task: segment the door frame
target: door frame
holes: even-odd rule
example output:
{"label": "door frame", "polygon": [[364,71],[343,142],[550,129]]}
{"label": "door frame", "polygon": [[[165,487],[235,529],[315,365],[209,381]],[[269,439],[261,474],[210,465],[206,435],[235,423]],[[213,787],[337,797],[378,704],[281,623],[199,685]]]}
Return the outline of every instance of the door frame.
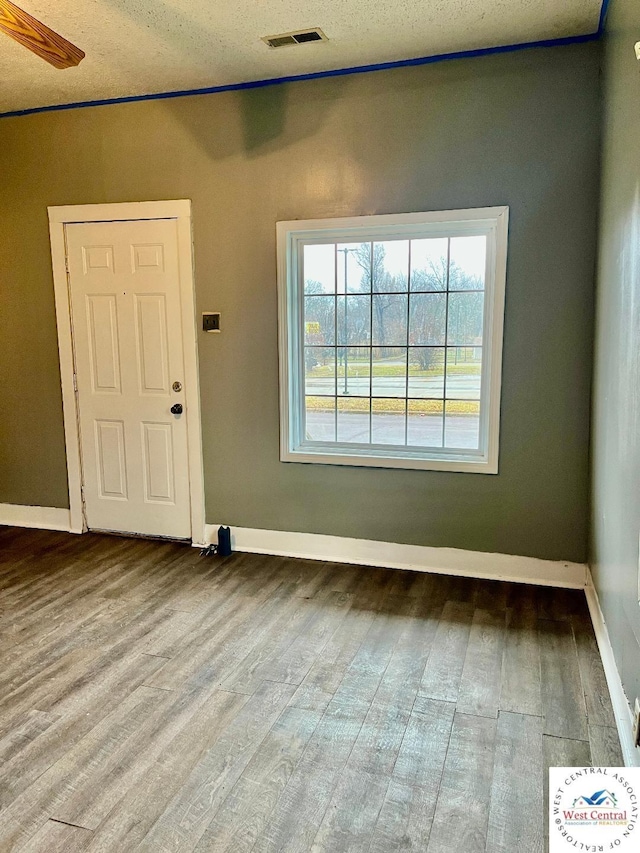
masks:
{"label": "door frame", "polygon": [[82,533],[87,531],[82,492],[82,459],[79,426],[79,410],[76,392],[74,347],[69,278],[67,259],[66,226],[71,224],[139,220],[173,219],[177,224],[180,299],[182,311],[182,331],[185,374],[185,401],[188,413],[187,422],[191,535],[193,544],[205,544],[204,482],[194,282],[191,200],[177,200],[54,206],[48,208],[61,382],[70,510],[70,532]]}

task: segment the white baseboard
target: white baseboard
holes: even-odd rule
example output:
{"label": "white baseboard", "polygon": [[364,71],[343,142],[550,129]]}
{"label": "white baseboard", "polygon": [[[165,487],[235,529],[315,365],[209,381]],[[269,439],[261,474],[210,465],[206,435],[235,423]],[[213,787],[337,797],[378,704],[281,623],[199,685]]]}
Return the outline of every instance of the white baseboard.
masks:
{"label": "white baseboard", "polygon": [[70,510],[51,507],[32,506],[8,504],[0,504],[0,525],[34,528],[70,532],[82,532],[71,530]]}
{"label": "white baseboard", "polygon": [[631,708],[623,688],[603,614],[600,605],[599,599],[589,569],[587,575],[586,596],[611,698],[615,718],[621,745],[625,766],[640,766],[640,749],[634,746],[632,738],[632,728],[633,720]]}
{"label": "white baseboard", "polygon": [[[232,548],[239,551],[392,568],[496,580],[501,580],[569,588],[584,588],[587,580],[587,567],[583,564],[564,561],[552,561],[529,557],[469,551],[459,549],[399,544],[326,535],[232,527]],[[206,525],[205,534],[207,544],[217,542],[217,525]]]}

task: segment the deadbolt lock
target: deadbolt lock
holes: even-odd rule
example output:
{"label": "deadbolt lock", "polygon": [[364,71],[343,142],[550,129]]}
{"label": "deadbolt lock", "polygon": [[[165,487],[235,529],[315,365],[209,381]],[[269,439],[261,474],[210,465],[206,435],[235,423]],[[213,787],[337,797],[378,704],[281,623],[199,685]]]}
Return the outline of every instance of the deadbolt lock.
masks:
{"label": "deadbolt lock", "polygon": [[182,390],[182,384],[180,381],[176,381],[172,383],[172,388],[174,392],[178,392]]}

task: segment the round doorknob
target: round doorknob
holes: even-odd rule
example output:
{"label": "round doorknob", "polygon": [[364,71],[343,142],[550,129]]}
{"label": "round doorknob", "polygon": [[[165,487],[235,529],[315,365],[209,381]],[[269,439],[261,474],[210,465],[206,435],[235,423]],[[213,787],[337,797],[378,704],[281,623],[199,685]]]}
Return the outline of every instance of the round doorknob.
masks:
{"label": "round doorknob", "polygon": [[177,415],[182,414],[183,410],[183,408],[182,404],[178,403],[177,403],[172,406],[170,410],[172,414]]}

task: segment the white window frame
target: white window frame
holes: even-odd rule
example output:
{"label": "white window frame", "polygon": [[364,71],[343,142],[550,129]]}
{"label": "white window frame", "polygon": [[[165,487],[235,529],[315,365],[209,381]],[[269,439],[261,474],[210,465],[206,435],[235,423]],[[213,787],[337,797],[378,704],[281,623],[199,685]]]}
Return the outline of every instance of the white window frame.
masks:
{"label": "white window frame", "polygon": [[[501,206],[476,209],[277,222],[277,262],[279,326],[280,404],[280,459],[286,462],[415,469],[492,474],[498,474],[502,353],[509,207]],[[467,451],[375,446],[349,446],[333,442],[305,442],[303,432],[304,419],[303,306],[302,245],[335,241],[352,242],[462,235],[487,235],[483,340],[480,409],[480,449]]]}

